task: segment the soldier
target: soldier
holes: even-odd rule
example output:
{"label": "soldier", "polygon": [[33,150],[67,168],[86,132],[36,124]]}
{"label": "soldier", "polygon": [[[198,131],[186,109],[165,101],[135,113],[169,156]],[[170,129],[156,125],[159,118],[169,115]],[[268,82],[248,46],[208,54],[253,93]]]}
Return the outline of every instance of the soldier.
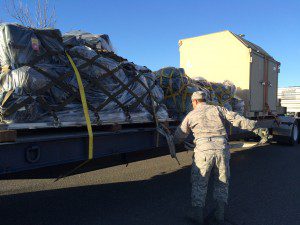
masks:
{"label": "soldier", "polygon": [[200,224],[203,224],[203,209],[205,205],[205,202],[209,177],[211,172],[213,172],[215,177],[214,184],[214,198],[217,202],[217,207],[215,213],[215,219],[220,223],[224,222],[224,212],[225,204],[227,204],[230,172],[229,166],[230,154],[227,134],[225,126],[226,121],[228,121],[234,126],[253,131],[256,125],[256,121],[246,119],[235,112],[229,111],[223,107],[206,104],[205,93],[197,90],[191,97],[193,109],[184,119],[181,124],[176,130],[174,138],[177,143],[183,142],[186,137],[192,132],[194,136],[194,142],[196,146],[194,152],[191,174],[191,179],[192,187],[191,196],[192,208],[187,215],[190,219],[194,220]]}

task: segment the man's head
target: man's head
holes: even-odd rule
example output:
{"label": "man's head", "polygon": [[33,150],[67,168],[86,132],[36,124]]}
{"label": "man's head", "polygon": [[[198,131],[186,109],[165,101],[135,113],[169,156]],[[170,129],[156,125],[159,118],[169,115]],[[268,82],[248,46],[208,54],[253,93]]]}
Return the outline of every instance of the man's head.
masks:
{"label": "man's head", "polygon": [[205,92],[199,91],[197,91],[193,93],[191,97],[191,98],[193,109],[195,109],[197,105],[203,102],[206,102],[206,98],[205,100],[206,95]]}

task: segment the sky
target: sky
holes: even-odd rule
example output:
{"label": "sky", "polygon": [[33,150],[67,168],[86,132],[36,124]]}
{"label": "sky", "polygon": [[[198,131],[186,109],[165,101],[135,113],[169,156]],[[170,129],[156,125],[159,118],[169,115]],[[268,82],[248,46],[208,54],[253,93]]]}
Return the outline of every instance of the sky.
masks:
{"label": "sky", "polygon": [[[225,30],[229,30],[239,34],[245,34],[245,38],[261,46],[278,61],[281,62],[281,70],[279,78],[279,87],[294,86],[300,86],[300,0],[253,0],[249,1],[243,0],[153,0],[149,1],[137,0],[105,0],[49,0],[50,5],[55,5],[57,26],[63,33],[71,30],[82,30],[97,34],[108,34],[110,37],[117,54],[129,60],[154,70],[167,66],[179,67],[179,57],[178,40],[185,38],[192,37]],[[5,13],[1,13],[1,21],[15,21]],[[33,8],[35,0],[28,0],[28,5]],[[5,4],[3,0],[0,0],[1,4]]]}

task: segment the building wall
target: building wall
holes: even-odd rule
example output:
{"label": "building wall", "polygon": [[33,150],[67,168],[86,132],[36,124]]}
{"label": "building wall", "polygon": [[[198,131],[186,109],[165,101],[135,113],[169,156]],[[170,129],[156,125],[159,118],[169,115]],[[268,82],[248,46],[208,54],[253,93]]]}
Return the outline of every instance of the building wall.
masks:
{"label": "building wall", "polygon": [[193,78],[198,77],[202,77],[210,81],[217,82],[221,82],[225,80],[230,80],[241,90],[249,90],[250,62],[250,53],[248,48],[246,47],[239,41],[228,31],[224,31],[216,33],[193,38],[185,39],[179,41],[180,61],[180,67],[184,68],[187,75]]}

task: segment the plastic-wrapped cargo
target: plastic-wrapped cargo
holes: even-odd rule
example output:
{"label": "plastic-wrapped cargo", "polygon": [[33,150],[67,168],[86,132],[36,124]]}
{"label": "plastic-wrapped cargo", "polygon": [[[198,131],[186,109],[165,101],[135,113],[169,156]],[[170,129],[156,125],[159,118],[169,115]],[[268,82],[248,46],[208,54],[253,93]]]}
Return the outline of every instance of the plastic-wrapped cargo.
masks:
{"label": "plastic-wrapped cargo", "polygon": [[185,74],[184,69],[180,68],[170,67],[166,67],[154,72],[156,76],[157,81],[163,90],[164,92],[164,102],[167,107],[170,117],[181,120],[192,108],[191,103],[191,97],[192,93],[198,90],[191,81],[191,79]]}
{"label": "plastic-wrapped cargo", "polygon": [[195,77],[192,81],[198,88],[198,89],[206,93],[206,100],[208,104],[217,105],[219,105],[219,101],[215,92],[213,88],[212,87],[211,83],[200,77],[196,78]]}
{"label": "plastic-wrapped cargo", "polygon": [[80,45],[84,45],[89,47],[95,50],[104,50],[112,52],[114,51],[112,44],[108,35],[104,34],[97,35],[82,31],[78,30],[76,31],[72,31],[68,32],[63,35],[64,44],[67,46],[72,47]]}
{"label": "plastic-wrapped cargo", "polygon": [[223,83],[220,83],[210,82],[204,79],[196,79],[198,78],[192,80],[198,86],[200,90],[205,91],[207,94],[207,99],[206,99],[209,104],[212,104],[222,106],[230,110],[237,112],[242,115],[244,114],[244,101],[240,99],[235,97],[236,92],[236,88],[234,84],[226,79]]}
{"label": "plastic-wrapped cargo", "polygon": [[156,108],[156,113],[159,118],[166,119],[168,116],[164,106],[160,103],[163,98],[163,91],[153,82],[154,76],[150,71],[147,73],[138,71],[135,65],[126,61],[118,62],[113,59],[100,54],[86,46],[74,46],[69,52],[78,68],[80,67],[81,75],[85,80],[89,80],[90,87],[86,89],[87,99],[91,104],[91,108],[95,112],[99,111],[101,120],[110,120],[110,118],[105,119],[105,117],[111,117],[120,118],[123,120],[148,121],[153,109],[152,108],[151,95],[155,100]]}
{"label": "plastic-wrapped cargo", "polygon": [[45,63],[56,64],[59,59],[58,55],[62,54],[64,50],[62,43],[62,39],[60,31],[56,29],[31,29],[15,24],[2,23],[4,24],[0,24],[0,60],[1,68],[10,67],[8,68],[13,69],[18,68],[24,65],[34,64],[37,62],[41,62]]}
{"label": "plastic-wrapped cargo", "polygon": [[84,87],[90,116],[93,124],[135,122],[133,123],[149,122],[157,118],[161,120],[168,120],[167,108],[162,104],[163,98],[163,90],[155,83],[155,75],[145,67],[140,67],[116,55],[107,49],[103,51],[103,43],[91,45],[91,37],[82,35],[76,45],[71,45],[68,38],[64,38],[65,44],[59,30],[40,30],[27,28],[14,24],[0,24],[0,57],[1,69],[0,82],[1,86],[0,93],[0,118],[2,123],[47,123],[47,126],[60,126],[65,123],[69,125],[84,124],[84,116],[76,77],[65,52],[69,53],[80,73]]}
{"label": "plastic-wrapped cargo", "polygon": [[192,109],[190,96],[194,91],[200,90],[206,93],[206,100],[208,104],[218,105],[237,112],[242,115],[244,114],[244,101],[237,98],[235,98],[236,89],[235,85],[231,82],[227,80],[221,83],[210,82],[200,77],[194,79],[190,79],[185,73],[184,69],[171,67],[167,67],[159,70],[155,72],[156,77],[159,84],[164,91],[165,96],[164,101],[168,109],[169,115],[173,118],[180,119],[188,113]]}
{"label": "plastic-wrapped cargo", "polygon": [[240,99],[236,97],[234,97],[234,99],[233,97],[231,101],[232,109],[233,111],[239,113],[240,115],[244,115],[245,111],[245,105],[244,100]]}

